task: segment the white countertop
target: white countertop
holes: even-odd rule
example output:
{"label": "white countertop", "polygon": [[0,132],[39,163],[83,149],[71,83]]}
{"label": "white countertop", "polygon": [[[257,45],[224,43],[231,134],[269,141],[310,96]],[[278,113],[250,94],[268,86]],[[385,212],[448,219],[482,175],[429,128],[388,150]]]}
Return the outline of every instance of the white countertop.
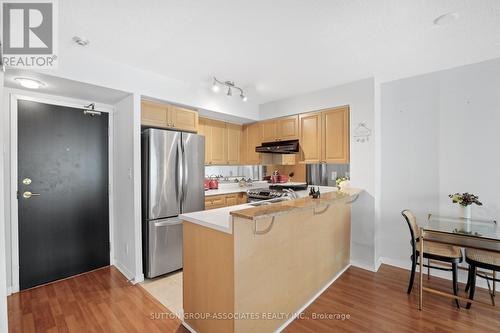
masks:
{"label": "white countertop", "polygon": [[[232,234],[232,217],[229,212],[249,208],[254,207],[248,204],[241,204],[243,205],[238,205],[202,211],[183,214],[179,216],[182,219],[197,224],[220,231]],[[319,186],[321,193],[336,191],[336,187]],[[307,190],[294,192],[300,197],[304,197],[308,196],[309,191]],[[219,194],[235,193],[237,192],[226,192]],[[264,186],[256,186],[260,188]]]}
{"label": "white countertop", "polygon": [[240,187],[238,183],[223,183],[219,184],[219,188],[218,189],[206,190],[205,192],[205,196],[220,195],[236,193],[247,192],[247,190],[254,188],[268,188],[270,184],[266,181],[254,181],[251,186],[248,186]]}

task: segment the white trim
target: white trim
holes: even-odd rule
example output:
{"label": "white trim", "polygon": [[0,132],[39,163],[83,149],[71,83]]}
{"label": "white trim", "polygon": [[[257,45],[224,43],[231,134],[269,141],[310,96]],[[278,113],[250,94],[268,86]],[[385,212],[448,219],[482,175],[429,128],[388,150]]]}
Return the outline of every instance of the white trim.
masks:
{"label": "white trim", "polygon": [[184,321],[182,321],[182,324],[186,329],[192,333],[199,333],[191,327]]}
{"label": "white trim", "polygon": [[114,266],[126,277],[128,281],[134,284],[136,284],[132,281],[134,281],[134,273],[127,269],[127,267],[120,262],[121,261],[114,259],[115,263]]}
{"label": "white trim", "polygon": [[374,272],[378,271],[373,267],[364,263],[355,260],[351,260],[350,263],[350,265],[356,267],[373,272]]}
{"label": "white trim", "polygon": [[[17,105],[18,100],[23,100],[74,108],[81,108],[91,102],[87,101],[37,93],[28,93],[24,91],[16,89],[6,89],[9,100],[10,128],[10,181],[11,231],[11,262],[12,286],[9,287],[11,293],[19,292],[20,288],[19,279],[19,249],[18,244],[19,240],[18,227],[18,202],[17,198],[18,180],[18,114]],[[113,116],[114,108],[108,105],[100,104],[96,104],[96,111],[108,113],[108,173],[110,190],[108,191],[109,209],[109,224],[110,260],[110,264],[114,264],[114,247],[113,240],[114,228],[113,193],[111,189],[113,188],[113,171],[114,167],[113,162]]]}

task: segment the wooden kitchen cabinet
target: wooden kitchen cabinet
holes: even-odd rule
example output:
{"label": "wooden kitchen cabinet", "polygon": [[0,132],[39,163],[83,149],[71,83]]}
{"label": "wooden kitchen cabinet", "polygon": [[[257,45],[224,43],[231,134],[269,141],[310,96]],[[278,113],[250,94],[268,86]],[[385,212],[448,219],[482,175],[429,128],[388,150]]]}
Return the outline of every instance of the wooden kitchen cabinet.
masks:
{"label": "wooden kitchen cabinet", "polygon": [[262,122],[261,121],[262,131],[262,141],[267,142],[289,140],[298,139],[299,133],[299,119],[298,115],[290,116],[289,117],[279,118]]}
{"label": "wooden kitchen cabinet", "polygon": [[152,126],[157,127],[164,128],[168,127],[168,105],[149,101],[141,101],[141,125],[148,126]]}
{"label": "wooden kitchen cabinet", "polygon": [[199,121],[198,116],[198,112],[191,110],[175,106],[169,106],[169,122],[171,127],[176,129],[193,132],[198,132],[198,125]]}
{"label": "wooden kitchen cabinet", "polygon": [[323,143],[322,148],[322,160],[324,163],[341,164],[348,164],[350,159],[349,154],[350,147],[349,144],[350,140],[349,127],[349,107],[346,106],[341,107],[322,112],[322,139]]}
{"label": "wooden kitchen cabinet", "polygon": [[215,209],[218,208],[236,205],[242,204],[247,202],[247,194],[243,192],[239,193],[235,193],[218,195],[205,196],[205,210]]}
{"label": "wooden kitchen cabinet", "polygon": [[240,164],[240,154],[242,133],[243,131],[241,125],[237,125],[228,123],[226,123],[226,131],[227,153],[227,164],[231,165]]}
{"label": "wooden kitchen cabinet", "polygon": [[301,149],[299,157],[301,163],[320,163],[322,150],[322,137],[321,133],[322,129],[322,116],[321,112],[315,112],[313,113],[299,114],[299,127],[300,135],[299,140]]}
{"label": "wooden kitchen cabinet", "polygon": [[210,164],[211,148],[211,129],[209,124],[209,120],[204,118],[199,118],[199,129],[198,134],[203,135],[205,138],[205,165]]}
{"label": "wooden kitchen cabinet", "polygon": [[227,164],[227,145],[226,124],[223,122],[211,120],[208,123],[210,133],[208,145],[210,146],[209,164],[222,165]]}
{"label": "wooden kitchen cabinet", "polygon": [[243,164],[254,165],[261,163],[261,154],[256,152],[255,149],[256,147],[261,145],[264,141],[262,131],[262,123],[253,123],[244,127],[243,134],[243,141],[244,143],[242,148],[244,151],[244,155]]}
{"label": "wooden kitchen cabinet", "polygon": [[298,139],[299,133],[298,114],[293,116],[287,117],[277,119],[278,140],[280,141],[287,140],[291,140]]}
{"label": "wooden kitchen cabinet", "polygon": [[183,108],[177,106],[169,105],[169,104],[143,100],[141,103],[141,125],[146,126],[151,126],[155,127],[180,130],[194,132],[198,132],[198,112],[196,111]]}
{"label": "wooden kitchen cabinet", "polygon": [[268,121],[265,121],[261,122],[262,130],[262,142],[266,142],[277,141],[278,135],[278,125],[276,120],[272,120]]}

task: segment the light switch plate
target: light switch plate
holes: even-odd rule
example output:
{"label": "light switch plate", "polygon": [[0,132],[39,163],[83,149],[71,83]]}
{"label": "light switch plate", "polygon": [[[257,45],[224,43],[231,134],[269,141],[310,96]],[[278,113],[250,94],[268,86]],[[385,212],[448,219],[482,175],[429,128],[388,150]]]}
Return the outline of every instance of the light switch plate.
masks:
{"label": "light switch plate", "polygon": [[336,171],[332,171],[331,174],[331,180],[333,181],[337,179],[337,173]]}

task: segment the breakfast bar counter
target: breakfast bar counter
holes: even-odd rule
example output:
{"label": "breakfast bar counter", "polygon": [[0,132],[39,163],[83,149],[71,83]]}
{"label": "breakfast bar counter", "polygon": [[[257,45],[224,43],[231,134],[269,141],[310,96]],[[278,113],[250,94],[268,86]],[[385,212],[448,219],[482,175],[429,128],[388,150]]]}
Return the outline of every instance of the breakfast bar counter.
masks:
{"label": "breakfast bar counter", "polygon": [[361,191],[357,188],[321,194],[320,200],[307,197],[255,207],[248,205],[237,206],[225,213],[230,215],[227,226],[231,231],[220,230],[193,218],[192,214],[186,214],[183,225],[183,256],[184,264],[183,279],[184,325],[197,333],[220,332],[273,332],[293,321],[295,315],[332,283],[348,266],[350,261],[350,221],[351,203]]}

